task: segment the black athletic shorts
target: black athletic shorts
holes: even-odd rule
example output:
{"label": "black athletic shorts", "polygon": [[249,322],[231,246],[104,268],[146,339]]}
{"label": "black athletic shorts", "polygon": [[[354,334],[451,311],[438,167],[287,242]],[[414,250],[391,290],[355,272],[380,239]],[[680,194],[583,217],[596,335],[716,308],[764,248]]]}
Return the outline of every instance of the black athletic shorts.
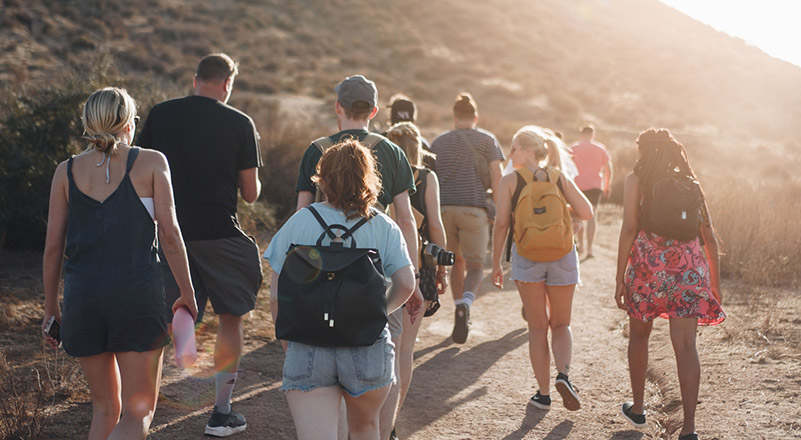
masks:
{"label": "black athletic shorts", "polygon": [[[259,250],[254,239],[243,234],[232,237],[210,240],[187,241],[186,245],[191,275],[195,291],[198,309],[197,322],[202,319],[206,303],[210,300],[215,314],[230,314],[234,316],[241,316],[254,309],[258,291],[262,284],[263,274]],[[165,259],[162,259],[162,265],[167,302],[167,306],[170,310],[173,303],[181,294]],[[172,319],[171,311],[168,316]]]}
{"label": "black athletic shorts", "polygon": [[581,190],[595,209],[600,201],[601,197],[603,193],[601,189],[591,189],[587,190]]}

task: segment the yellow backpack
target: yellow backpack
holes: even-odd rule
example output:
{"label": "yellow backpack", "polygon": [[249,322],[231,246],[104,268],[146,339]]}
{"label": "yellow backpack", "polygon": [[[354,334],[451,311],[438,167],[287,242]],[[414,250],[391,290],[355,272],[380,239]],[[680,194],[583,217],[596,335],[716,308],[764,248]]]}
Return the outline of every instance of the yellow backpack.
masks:
{"label": "yellow backpack", "polygon": [[547,168],[542,168],[547,174],[547,180],[543,181],[536,180],[533,173],[526,167],[515,171],[518,175],[518,181],[522,180],[525,184],[520,192],[513,209],[514,230],[514,239],[517,253],[530,260],[538,262],[549,262],[558,260],[568,254],[573,249],[573,233],[571,217],[559,182],[560,170]]}

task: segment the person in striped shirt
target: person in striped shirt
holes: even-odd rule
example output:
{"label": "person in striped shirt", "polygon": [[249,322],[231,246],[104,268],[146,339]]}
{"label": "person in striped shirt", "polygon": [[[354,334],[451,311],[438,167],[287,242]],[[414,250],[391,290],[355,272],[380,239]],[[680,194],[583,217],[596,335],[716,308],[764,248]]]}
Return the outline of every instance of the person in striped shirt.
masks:
{"label": "person in striped shirt", "polygon": [[[452,339],[457,343],[465,343],[468,334],[470,322],[470,308],[483,278],[483,265],[487,250],[491,205],[488,200],[487,189],[496,190],[501,177],[501,163],[504,157],[495,135],[485,130],[477,128],[478,114],[476,102],[469,93],[460,93],[453,106],[454,129],[439,136],[432,142],[432,152],[436,154],[436,172],[440,179],[441,211],[447,239],[447,250],[456,253],[455,264],[451,271],[450,283],[456,309]],[[489,189],[483,184],[479,171],[489,177]],[[487,167],[486,172],[477,168],[476,163]]]}

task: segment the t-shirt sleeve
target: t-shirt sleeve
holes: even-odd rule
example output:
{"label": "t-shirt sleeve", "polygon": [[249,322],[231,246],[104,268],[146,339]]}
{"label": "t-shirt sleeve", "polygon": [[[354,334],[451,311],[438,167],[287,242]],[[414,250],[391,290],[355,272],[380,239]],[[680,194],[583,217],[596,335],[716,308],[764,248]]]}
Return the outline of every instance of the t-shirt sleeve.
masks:
{"label": "t-shirt sleeve", "polygon": [[140,133],[135,143],[142,148],[146,148],[153,149],[153,138],[152,129],[153,123],[151,118],[155,110],[155,106],[149,113],[143,125]]}
{"label": "t-shirt sleeve", "polygon": [[490,162],[495,160],[502,161],[504,160],[504,156],[501,148],[499,142],[495,136],[490,136],[491,140],[491,145],[489,149],[488,161]]}
{"label": "t-shirt sleeve", "polygon": [[299,232],[303,232],[304,217],[307,215],[306,210],[301,210],[293,214],[287,221],[276,233],[271,240],[262,257],[268,260],[272,269],[277,273],[280,273],[286,259],[286,254],[290,246],[293,242],[297,243],[303,237],[298,237]]}
{"label": "t-shirt sleeve", "polygon": [[322,155],[317,147],[312,144],[306,150],[300,164],[296,186],[296,192],[305,191],[316,193],[316,188],[311,179],[316,172],[316,167]]}
{"label": "t-shirt sleeve", "polygon": [[397,164],[393,185],[391,192],[392,197],[393,197],[408,190],[412,195],[416,190],[413,173],[408,159],[403,151],[398,147],[393,145],[394,158]]}
{"label": "t-shirt sleeve", "polygon": [[412,264],[411,260],[408,253],[408,249],[404,240],[400,229],[398,225],[387,217],[383,216],[382,220],[385,222],[387,229],[385,236],[384,249],[380,249],[382,262],[385,276],[390,277],[399,269]]}
{"label": "t-shirt sleeve", "polygon": [[260,136],[251,118],[247,118],[247,121],[242,124],[243,133],[241,147],[237,160],[237,170],[243,170],[263,166],[262,162],[259,142]]}

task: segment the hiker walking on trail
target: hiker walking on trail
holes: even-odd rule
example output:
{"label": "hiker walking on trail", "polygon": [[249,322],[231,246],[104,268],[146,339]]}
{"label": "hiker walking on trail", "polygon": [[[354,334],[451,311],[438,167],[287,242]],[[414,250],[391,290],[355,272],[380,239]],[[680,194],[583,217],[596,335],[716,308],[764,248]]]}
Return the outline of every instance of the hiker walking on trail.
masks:
{"label": "hiker walking on trail", "polygon": [[718,325],[726,316],[720,305],[722,300],[720,286],[718,245],[703,192],[682,145],[665,129],[651,129],[641,132],[637,140],[638,156],[633,172],[627,176],[624,189],[624,209],[618,249],[615,300],[619,308],[628,311],[630,330],[628,356],[633,401],[622,404],[622,415],[635,427],[645,427],[644,393],[648,358],[648,343],[654,319],[660,317],[669,319],[671,340],[676,358],[683,411],[683,422],[679,439],[684,440],[698,439],[695,433],[695,411],[699,393],[700,365],[695,343],[697,325]]}
{"label": "hiker walking on trail", "polygon": [[[211,303],[220,323],[214,353],[215,387],[214,407],[205,429],[205,434],[220,437],[228,436],[245,430],[247,426],[245,416],[232,410],[231,400],[243,351],[243,316],[255,308],[256,296],[262,281],[261,261],[255,240],[242,231],[237,219],[237,192],[247,204],[256,201],[261,189],[257,168],[262,166],[259,145],[259,136],[251,117],[227,104],[239,66],[226,54],[211,54],[200,60],[194,80],[195,95],[166,101],[153,107],[144,126],[140,139],[142,146],[160,151],[167,157],[171,166],[178,220],[186,241],[200,312],[196,320],[202,319],[207,299]],[[168,299],[177,295],[170,271],[173,267],[164,266]]]}
{"label": "hiker walking on trail", "polygon": [[[184,245],[175,215],[169,165],[161,153],[131,146],[138,118],[134,101],[124,89],[108,87],[94,92],[84,105],[82,120],[88,147],[86,151],[59,164],[55,172],[51,189],[43,267],[45,298],[42,333],[51,346],[57,347],[60,339],[67,354],[78,358],[91,393],[93,414],[88,439],[125,438],[145,438],[153,419],[158,397],[164,347],[169,341],[165,308],[187,307],[192,317],[198,313]],[[164,287],[156,246],[160,240],[169,263],[173,265],[180,294],[169,303],[165,299]],[[58,307],[58,293],[63,266],[64,272],[63,310]]]}
{"label": "hiker walking on trail", "polygon": [[[300,164],[296,190],[298,194],[297,211],[323,198],[323,194],[314,183],[312,178],[316,172],[317,163],[325,150],[344,139],[351,138],[358,140],[374,153],[376,158],[382,185],[376,204],[380,209],[385,210],[391,205],[394,211],[394,218],[402,232],[416,273],[418,261],[417,233],[409,198],[411,193],[415,192],[414,179],[409,162],[401,149],[383,136],[368,131],[370,121],[375,117],[378,111],[378,93],[375,83],[361,75],[355,75],[346,78],[335,87],[337,98],[334,108],[337,119],[338,133],[315,140],[306,150]],[[388,437],[394,425],[400,393],[400,385],[394,382],[381,415],[381,427],[382,437]],[[401,342],[403,312],[399,309],[389,316],[389,326],[393,342],[397,348]],[[420,290],[416,289],[406,306],[414,321],[423,315],[423,299]]]}
{"label": "hiker walking on trail", "polygon": [[[439,183],[435,172],[423,166],[423,157],[434,157],[432,153],[427,153],[422,147],[422,139],[418,129],[412,122],[401,122],[391,126],[387,134],[388,138],[401,147],[409,160],[414,171],[417,192],[411,197],[411,203],[418,230],[420,249],[419,253],[420,275],[419,287],[425,299],[425,316],[432,316],[440,306],[438,297],[446,292],[447,284],[448,267],[453,264],[453,254],[446,251],[446,239],[441,217],[439,199]],[[396,353],[400,358],[401,393],[399,406],[399,411],[404,401],[412,378],[414,347],[422,319],[411,322],[409,313],[404,308],[403,319],[403,329],[400,348]]]}
{"label": "hiker walking on trail", "polygon": [[[271,310],[277,326],[277,336],[282,336],[285,308],[281,301],[286,300],[291,312],[305,295],[314,290],[307,278],[284,270],[298,250],[289,246],[321,244],[326,233],[323,228],[346,230],[339,248],[348,250],[352,245],[377,251],[383,271],[380,292],[366,291],[358,283],[356,293],[361,298],[377,292],[388,313],[401,309],[416,287],[413,267],[399,226],[373,206],[379,194],[380,182],[373,156],[370,150],[354,139],[346,139],[327,149],[317,165],[318,172],[314,179],[326,196],[326,201],[314,203],[296,212],[275,235],[264,255],[273,270],[271,286]],[[337,439],[341,401],[344,397],[350,436],[354,440],[388,438],[389,432],[379,435],[379,413],[386,400],[396,376],[396,356],[385,314],[374,343],[364,346],[323,346],[318,343],[291,340],[285,345],[286,353],[281,390],[285,392],[299,439]],[[332,301],[340,305],[333,309],[330,326],[331,332],[343,325],[352,325],[359,329],[358,323],[342,322],[340,317],[354,310],[339,310],[341,305],[336,298]],[[329,328],[323,320],[323,329],[304,339],[327,337]],[[312,312],[309,324],[299,323],[301,329],[312,328],[321,317]],[[391,286],[385,297],[385,276],[392,278]],[[294,291],[288,289],[299,282],[308,284]],[[319,307],[319,299],[308,304]],[[313,268],[311,278],[320,273]],[[326,279],[335,280],[332,271]],[[362,308],[357,301],[352,307]],[[322,282],[311,280],[314,286]],[[345,286],[347,281],[341,280],[340,285]]]}
{"label": "hiker walking on trail", "polygon": [[[417,117],[417,107],[413,101],[407,96],[399,93],[392,96],[389,101],[389,118],[388,125],[390,127],[402,122],[409,122],[416,125]],[[431,170],[435,170],[435,155],[431,154],[431,146],[429,141],[420,134],[420,140],[422,151],[422,162],[425,167]],[[381,134],[386,136],[386,132]]]}
{"label": "hiker walking on trail", "polygon": [[552,331],[551,345],[557,370],[555,385],[567,410],[580,410],[578,391],[568,379],[572,354],[572,332],[570,327],[573,295],[580,278],[578,256],[574,245],[571,223],[571,212],[576,219],[590,219],[593,213],[591,204],[571,180],[565,177],[560,168],[560,141],[542,128],[535,126],[524,126],[514,135],[510,155],[517,169],[514,173],[504,176],[500,183],[497,195],[497,214],[493,238],[492,279],[494,286],[503,288],[503,271],[501,264],[505,240],[511,226],[514,233],[514,243],[511,249],[511,279],[515,282],[522,300],[529,331],[529,355],[539,389],[530,400],[530,404],[541,409],[550,409],[550,357],[547,332]]}
{"label": "hiker walking on trail", "polygon": [[[602,196],[608,199],[611,191],[612,167],[611,157],[605,146],[594,139],[595,129],[590,124],[581,129],[580,141],[570,146],[578,174],[575,178],[575,183],[592,204],[594,210],[596,211]],[[584,252],[585,258],[593,258],[592,249],[596,227],[596,223],[594,217],[586,221],[586,225],[582,224],[577,232],[580,253]]]}
{"label": "hiker walking on trail", "polygon": [[440,181],[441,209],[447,240],[447,250],[456,254],[455,264],[451,270],[450,285],[456,307],[452,340],[457,343],[464,343],[468,335],[470,323],[470,309],[483,279],[483,269],[489,238],[489,229],[491,204],[488,200],[487,190],[491,188],[494,198],[501,176],[501,162],[504,158],[499,144],[494,134],[477,127],[479,115],[476,102],[469,93],[460,93],[453,106],[454,129],[439,136],[432,142],[432,151],[436,156],[436,171]]}

